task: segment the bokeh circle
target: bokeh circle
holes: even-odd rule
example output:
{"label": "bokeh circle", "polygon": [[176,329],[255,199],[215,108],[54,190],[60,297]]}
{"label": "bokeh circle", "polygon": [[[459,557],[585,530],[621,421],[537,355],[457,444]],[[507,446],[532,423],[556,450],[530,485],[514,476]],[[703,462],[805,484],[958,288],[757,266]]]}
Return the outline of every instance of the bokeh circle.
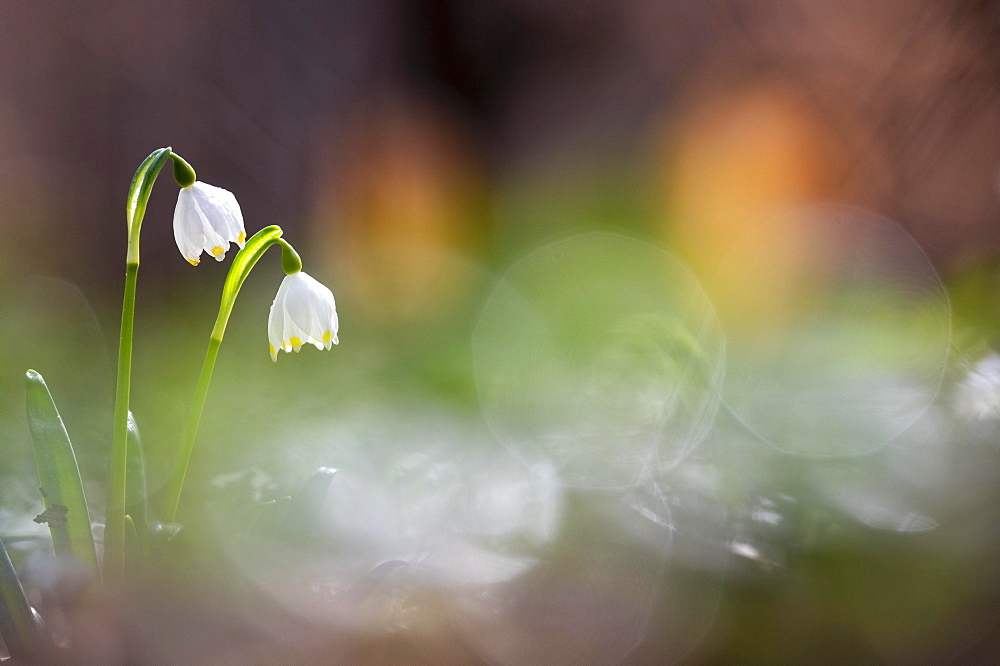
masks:
{"label": "bokeh circle", "polygon": [[[785,453],[829,458],[873,452],[909,428],[935,399],[943,378],[951,337],[951,310],[948,295],[931,261],[914,239],[894,221],[864,210],[834,205],[817,205],[790,211],[784,226],[794,232],[785,246],[768,249],[773,256],[759,256],[761,262],[780,260],[799,267],[783,287],[783,305],[742,330],[727,329],[729,349],[724,398],[737,417],[760,438]],[[746,276],[744,290],[756,289],[754,276]]]}
{"label": "bokeh circle", "polygon": [[697,280],[681,261],[656,245],[628,236],[606,232],[590,232],[557,241],[534,251],[510,266],[484,303],[473,337],[473,354],[477,385],[485,418],[495,434],[526,460],[551,460],[563,483],[579,487],[626,487],[644,480],[654,468],[668,468],[682,459],[707,433],[718,409],[718,392],[724,367],[725,341],[713,308]]}

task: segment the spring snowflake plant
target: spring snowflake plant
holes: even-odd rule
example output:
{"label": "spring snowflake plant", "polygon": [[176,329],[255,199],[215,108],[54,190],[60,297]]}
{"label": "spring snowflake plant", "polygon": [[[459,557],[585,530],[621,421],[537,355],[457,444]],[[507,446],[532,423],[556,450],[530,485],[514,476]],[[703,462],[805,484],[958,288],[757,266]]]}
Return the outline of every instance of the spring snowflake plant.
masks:
{"label": "spring snowflake plant", "polygon": [[[99,563],[89,512],[72,444],[42,376],[31,369],[26,374],[27,414],[45,508],[35,521],[48,523],[56,556],[74,558],[88,570],[94,582],[120,583],[126,575],[126,552],[136,553],[140,563],[149,550],[148,532],[175,533],[179,528],[174,521],[216,360],[237,295],[253,267],[273,244],[282,248],[281,264],[286,274],[271,307],[268,320],[269,351],[275,361],[278,350],[298,352],[305,343],[327,350],[338,341],[338,319],[333,292],[302,271],[301,259],[276,226],[268,226],[247,239],[242,211],[232,192],[198,181],[194,169],[169,147],[156,150],[140,164],[129,189],[126,210],[128,236],[125,291],[122,314],[110,472],[107,493],[103,566]],[[144,465],[138,429],[129,408],[133,328],[141,226],[153,184],[168,160],[173,163],[173,175],[180,189],[174,216],[174,237],[181,255],[194,266],[205,252],[221,262],[233,242],[239,246],[224,284],[221,302],[174,467],[160,523],[147,521]],[[0,636],[12,657],[29,661],[53,649],[43,633],[38,613],[29,605],[16,572],[0,540]],[[306,482],[329,484],[329,474],[324,473]]]}

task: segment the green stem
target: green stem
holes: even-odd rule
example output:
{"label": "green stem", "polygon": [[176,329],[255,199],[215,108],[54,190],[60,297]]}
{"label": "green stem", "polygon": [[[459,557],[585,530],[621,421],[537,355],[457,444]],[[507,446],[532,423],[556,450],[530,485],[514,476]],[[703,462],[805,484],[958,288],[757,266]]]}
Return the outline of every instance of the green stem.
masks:
{"label": "green stem", "polygon": [[126,263],[126,279],[119,346],[118,368],[111,459],[106,507],[105,532],[104,581],[121,581],[124,576],[125,518],[128,426],[133,329],[137,275],[139,264],[139,235],[149,197],[156,178],[172,151],[167,147],[155,150],[141,163],[132,180],[126,201],[126,217],[128,236]]}
{"label": "green stem", "polygon": [[210,338],[210,343],[203,364],[191,410],[189,414],[181,447],[178,452],[164,507],[162,523],[171,523],[175,520],[179,502],[213,372],[216,360],[229,318],[242,285],[255,264],[272,245],[280,241],[282,231],[279,226],[272,225],[258,231],[235,256],[225,282],[219,311]]}
{"label": "green stem", "polygon": [[210,342],[200,374],[193,404],[186,425],[181,447],[177,456],[164,507],[163,522],[168,523],[174,522],[187,470],[193,450],[196,437],[219,349],[223,338],[212,336]]}
{"label": "green stem", "polygon": [[121,325],[113,439],[107,503],[104,542],[104,578],[109,581],[121,580],[124,574],[124,528],[127,456],[127,436],[130,390],[130,378],[138,261],[126,263],[126,278]]}

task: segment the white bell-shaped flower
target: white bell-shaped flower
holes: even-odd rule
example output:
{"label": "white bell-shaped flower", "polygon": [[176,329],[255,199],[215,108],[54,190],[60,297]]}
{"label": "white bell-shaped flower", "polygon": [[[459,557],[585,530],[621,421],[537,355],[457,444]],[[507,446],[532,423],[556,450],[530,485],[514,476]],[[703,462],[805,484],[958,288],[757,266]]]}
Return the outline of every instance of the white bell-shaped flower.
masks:
{"label": "white bell-shaped flower", "polygon": [[198,265],[202,251],[207,252],[220,262],[233,241],[242,248],[246,238],[244,222],[240,207],[234,195],[227,190],[197,181],[190,186],[180,188],[174,215],[174,237],[180,252],[190,264]]}
{"label": "white bell-shaped flower", "polygon": [[339,324],[335,301],[331,290],[302,271],[285,276],[271,306],[268,322],[269,349],[272,360],[276,361],[278,350],[298,352],[304,344],[312,344],[318,349],[328,349],[339,342],[337,335]]}

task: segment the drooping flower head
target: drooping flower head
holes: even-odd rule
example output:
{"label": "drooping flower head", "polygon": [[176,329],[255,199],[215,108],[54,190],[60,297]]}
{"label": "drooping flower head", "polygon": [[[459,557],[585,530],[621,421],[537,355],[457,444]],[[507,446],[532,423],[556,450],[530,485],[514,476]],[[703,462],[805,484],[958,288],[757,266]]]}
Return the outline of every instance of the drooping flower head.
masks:
{"label": "drooping flower head", "polygon": [[339,342],[337,335],[339,324],[334,297],[331,290],[304,272],[298,271],[285,276],[270,309],[268,324],[269,349],[272,360],[276,361],[278,350],[298,352],[304,344],[312,344],[318,349],[328,349]]}
{"label": "drooping flower head", "polygon": [[242,249],[246,238],[244,222],[240,207],[234,195],[227,190],[198,181],[180,189],[174,215],[174,237],[180,252],[190,264],[198,265],[202,251],[207,252],[220,262],[233,241]]}

